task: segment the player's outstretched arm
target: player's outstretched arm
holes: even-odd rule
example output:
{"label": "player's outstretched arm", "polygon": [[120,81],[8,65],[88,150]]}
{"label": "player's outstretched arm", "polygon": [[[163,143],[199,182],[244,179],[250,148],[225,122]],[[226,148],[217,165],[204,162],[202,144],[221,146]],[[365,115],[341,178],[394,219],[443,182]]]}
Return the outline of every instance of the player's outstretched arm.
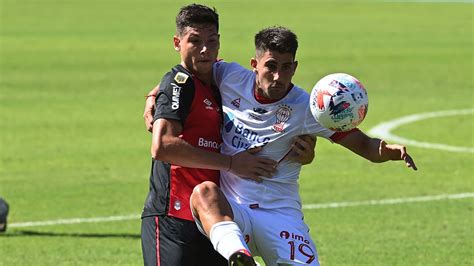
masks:
{"label": "player's outstretched arm", "polygon": [[373,162],[380,163],[380,162],[403,160],[408,167],[417,170],[416,166],[413,159],[411,157],[407,152],[405,146],[397,144],[388,144],[384,141],[380,139],[376,138],[372,138],[368,136],[360,130],[357,130],[352,132],[346,136],[337,143],[343,146],[357,154]]}
{"label": "player's outstretched arm", "polygon": [[[381,140],[379,144],[379,154],[381,158],[388,158],[385,160],[404,160],[407,167],[412,168],[417,171],[417,168],[412,158],[406,151],[406,147],[402,145],[396,144],[388,144],[383,140]],[[392,159],[392,158],[396,158],[397,159]]]}
{"label": "player's outstretched arm", "polygon": [[144,116],[145,127],[146,127],[148,131],[152,132],[153,126],[153,121],[154,107],[156,99],[156,95],[157,95],[159,89],[159,85],[156,86],[156,87],[149,92],[146,96],[146,100],[145,104],[143,118]]}

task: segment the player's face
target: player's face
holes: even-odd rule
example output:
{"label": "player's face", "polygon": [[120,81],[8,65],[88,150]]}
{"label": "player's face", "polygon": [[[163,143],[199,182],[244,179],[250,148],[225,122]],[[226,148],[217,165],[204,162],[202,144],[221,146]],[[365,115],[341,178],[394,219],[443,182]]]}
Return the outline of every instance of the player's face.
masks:
{"label": "player's face", "polygon": [[176,50],[180,52],[181,58],[181,64],[187,69],[204,81],[209,81],[212,77],[212,67],[217,58],[219,47],[219,35],[215,26],[205,25],[201,27],[187,27],[181,36],[174,36],[174,46]]}
{"label": "player's face", "polygon": [[285,95],[290,88],[291,81],[297,67],[297,63],[291,53],[281,53],[274,51],[267,51],[264,53],[256,57],[258,58],[252,58],[251,62],[254,72],[256,72],[256,90],[259,95],[271,99],[280,99]]}

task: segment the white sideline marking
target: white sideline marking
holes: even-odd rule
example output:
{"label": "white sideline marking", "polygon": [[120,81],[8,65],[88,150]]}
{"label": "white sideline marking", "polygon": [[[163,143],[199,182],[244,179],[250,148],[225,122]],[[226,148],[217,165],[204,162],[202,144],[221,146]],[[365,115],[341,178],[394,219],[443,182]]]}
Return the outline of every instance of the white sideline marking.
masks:
{"label": "white sideline marking", "polygon": [[396,135],[391,133],[391,129],[392,130],[402,125],[412,123],[417,121],[431,118],[449,116],[466,115],[470,115],[474,114],[474,109],[464,109],[460,110],[453,110],[434,112],[416,114],[402,117],[397,119],[382,123],[369,130],[368,134],[374,136],[380,137],[384,139],[400,143],[401,144],[420,147],[424,148],[437,149],[453,152],[457,152],[474,153],[474,148],[468,147],[463,147],[434,143],[423,142],[407,139]]}
{"label": "white sideline marking", "polygon": [[[375,200],[352,202],[341,202],[317,204],[311,204],[303,205],[303,209],[318,209],[335,208],[359,206],[378,205],[387,205],[420,202],[436,201],[443,200],[448,200],[470,198],[474,197],[474,193],[449,194],[444,194],[440,195],[402,198]],[[94,223],[115,221],[134,220],[140,219],[140,215],[136,214],[132,214],[130,215],[102,217],[88,218],[80,218],[64,219],[45,221],[15,223],[7,225],[12,228],[29,227],[67,224],[90,223]]]}
{"label": "white sideline marking", "polygon": [[131,215],[115,216],[104,217],[84,218],[79,218],[63,219],[46,221],[30,222],[17,223],[9,224],[8,227],[22,227],[43,226],[52,225],[67,224],[90,223],[94,223],[114,221],[120,221],[129,220],[140,219],[140,215],[136,214]]}
{"label": "white sideline marking", "polygon": [[445,194],[430,196],[413,197],[403,198],[386,199],[378,200],[373,200],[354,202],[339,202],[331,203],[315,204],[311,204],[303,205],[303,209],[316,209],[335,208],[350,207],[359,206],[382,205],[389,205],[409,203],[434,201],[470,198],[474,198],[474,193],[462,193],[458,194]]}

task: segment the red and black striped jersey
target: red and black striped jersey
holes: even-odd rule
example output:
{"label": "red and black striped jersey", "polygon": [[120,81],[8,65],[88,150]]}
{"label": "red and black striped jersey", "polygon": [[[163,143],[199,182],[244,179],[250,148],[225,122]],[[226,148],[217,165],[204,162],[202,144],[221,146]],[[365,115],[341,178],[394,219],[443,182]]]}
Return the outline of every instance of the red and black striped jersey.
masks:
{"label": "red and black striped jersey", "polygon": [[[221,141],[222,111],[219,90],[214,86],[205,84],[195,77],[181,65],[177,65],[163,77],[160,83],[160,88],[156,100],[154,120],[161,118],[179,121],[183,127],[180,137],[191,145],[212,152],[220,152]],[[219,171],[184,167],[153,159],[150,177],[150,189],[145,204],[142,217],[154,215],[167,215],[193,221],[189,205],[189,199],[194,187],[205,181],[212,181],[219,185]]]}

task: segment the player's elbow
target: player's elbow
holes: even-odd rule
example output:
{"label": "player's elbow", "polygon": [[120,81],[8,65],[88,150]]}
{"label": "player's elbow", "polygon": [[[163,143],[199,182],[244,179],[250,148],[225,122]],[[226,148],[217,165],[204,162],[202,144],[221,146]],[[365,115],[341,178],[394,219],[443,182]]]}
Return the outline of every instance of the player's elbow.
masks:
{"label": "player's elbow", "polygon": [[161,141],[155,141],[152,143],[151,150],[151,155],[154,160],[163,160],[164,154],[164,143]]}

